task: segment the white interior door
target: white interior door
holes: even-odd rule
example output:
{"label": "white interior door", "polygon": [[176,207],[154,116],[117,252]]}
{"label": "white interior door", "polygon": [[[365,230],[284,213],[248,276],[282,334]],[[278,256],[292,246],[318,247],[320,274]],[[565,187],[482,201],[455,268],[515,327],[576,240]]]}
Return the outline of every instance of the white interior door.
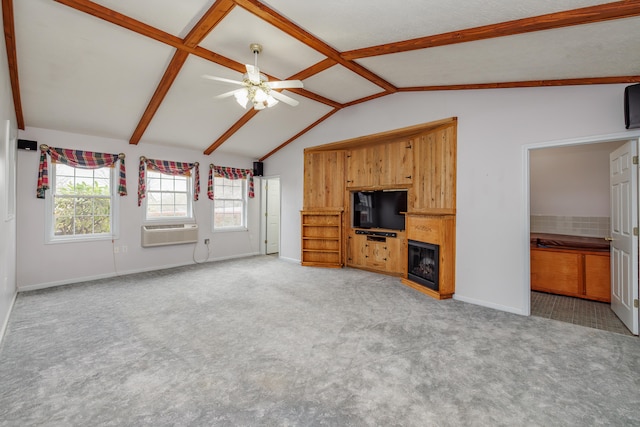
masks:
{"label": "white interior door", "polygon": [[610,185],[611,207],[611,286],[611,308],[633,334],[638,335],[638,324],[639,318],[638,305],[638,236],[634,234],[634,228],[638,227],[637,166],[633,164],[633,160],[637,153],[637,141],[629,141],[610,154]]}
{"label": "white interior door", "polygon": [[279,252],[280,217],[280,185],[279,178],[270,178],[265,180],[266,194],[267,194],[266,199],[266,254],[273,254]]}

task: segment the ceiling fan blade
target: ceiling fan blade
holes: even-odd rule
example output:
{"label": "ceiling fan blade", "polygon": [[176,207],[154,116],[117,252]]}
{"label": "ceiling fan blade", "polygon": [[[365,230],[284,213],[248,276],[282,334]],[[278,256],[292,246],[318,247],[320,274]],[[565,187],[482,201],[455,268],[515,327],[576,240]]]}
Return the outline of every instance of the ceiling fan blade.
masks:
{"label": "ceiling fan blade", "polygon": [[236,89],[231,91],[220,94],[221,95],[214,96],[214,99],[220,99],[229,97],[234,95],[238,92],[245,90],[244,88],[239,88],[241,89]]}
{"label": "ceiling fan blade", "polygon": [[303,88],[303,83],[299,80],[286,80],[284,81],[272,81],[268,82],[268,85],[273,89],[297,88]]}
{"label": "ceiling fan blade", "polygon": [[224,78],[215,76],[207,75],[202,75],[202,78],[229,83],[240,85],[244,84],[240,81]]}
{"label": "ceiling fan blade", "polygon": [[291,106],[296,106],[300,103],[298,101],[277,91],[271,91],[270,94],[274,98],[285,103],[286,103]]}
{"label": "ceiling fan blade", "polygon": [[261,80],[260,77],[260,71],[258,67],[249,64],[245,64],[247,72],[248,77],[249,79],[252,83],[259,84]]}

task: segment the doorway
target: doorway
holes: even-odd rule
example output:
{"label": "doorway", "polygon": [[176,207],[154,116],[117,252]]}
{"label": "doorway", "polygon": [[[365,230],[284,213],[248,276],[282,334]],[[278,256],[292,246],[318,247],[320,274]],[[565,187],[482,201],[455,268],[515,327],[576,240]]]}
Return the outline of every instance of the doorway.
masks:
{"label": "doorway", "polygon": [[[557,235],[580,236],[599,239],[611,237],[611,202],[609,186],[610,153],[630,140],[637,145],[637,138],[630,133],[608,137],[600,137],[581,140],[561,141],[527,147],[529,204],[528,217],[530,233],[548,233],[553,236]],[[540,270],[538,265],[531,269],[530,284],[528,295],[530,314],[621,333],[621,323],[614,314],[609,303],[595,301],[563,295],[539,292]],[[578,276],[585,274],[584,265],[575,267]],[[530,242],[530,260],[533,256],[534,247]],[[638,285],[636,281],[633,291],[637,295]],[[535,279],[536,287],[531,286]],[[639,260],[635,259],[636,267]]]}
{"label": "doorway", "polygon": [[280,240],[280,177],[263,177],[261,181],[262,207],[262,218],[261,225],[263,241],[261,252],[267,255],[275,255],[279,254]]}

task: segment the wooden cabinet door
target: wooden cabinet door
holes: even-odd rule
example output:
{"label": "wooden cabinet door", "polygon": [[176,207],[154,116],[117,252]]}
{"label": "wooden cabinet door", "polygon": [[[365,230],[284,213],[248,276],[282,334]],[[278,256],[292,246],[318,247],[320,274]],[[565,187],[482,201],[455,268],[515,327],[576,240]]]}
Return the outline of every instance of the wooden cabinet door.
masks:
{"label": "wooden cabinet door", "polygon": [[379,238],[381,241],[377,241],[377,236],[367,236],[367,239],[365,247],[365,260],[366,266],[372,269],[381,270],[386,271],[386,267],[388,259],[388,252],[385,238]]}
{"label": "wooden cabinet door", "polygon": [[442,210],[454,212],[456,207],[456,162],[457,150],[455,128],[450,126],[425,133],[416,139],[414,146],[414,169],[413,190],[414,198],[412,207],[416,211],[433,211]]}
{"label": "wooden cabinet door", "polygon": [[383,145],[379,153],[378,163],[380,167],[379,181],[378,184],[382,186],[405,186],[412,183],[413,167],[413,141],[410,139],[388,143]]}
{"label": "wooden cabinet door", "polygon": [[388,238],[386,244],[387,242],[387,271],[398,274],[402,274],[406,271],[407,265],[406,240],[403,233],[396,238]]}
{"label": "wooden cabinet door", "polygon": [[349,150],[346,155],[347,157],[347,179],[346,186],[350,188],[353,187],[367,187],[373,185],[374,177],[373,151],[365,147]]}
{"label": "wooden cabinet door", "polygon": [[344,179],[345,151],[321,151],[319,152],[311,152],[305,153],[304,178],[304,210],[336,208],[344,208]]}
{"label": "wooden cabinet door", "polygon": [[565,295],[576,296],[582,295],[583,272],[582,263],[582,255],[575,253],[569,253],[554,251],[548,251],[531,248],[531,262],[530,266],[531,274],[531,290],[546,291]]}
{"label": "wooden cabinet door", "polygon": [[611,302],[610,257],[608,253],[601,254],[584,254],[585,270],[585,297],[605,302]]}
{"label": "wooden cabinet door", "polygon": [[352,231],[350,234],[348,242],[348,264],[352,266],[365,266],[365,260],[366,236],[362,235],[356,234]]}
{"label": "wooden cabinet door", "polygon": [[358,187],[391,187],[396,186],[405,187],[412,183],[413,167],[413,140],[404,140],[354,149],[347,152],[347,187],[351,188]]}

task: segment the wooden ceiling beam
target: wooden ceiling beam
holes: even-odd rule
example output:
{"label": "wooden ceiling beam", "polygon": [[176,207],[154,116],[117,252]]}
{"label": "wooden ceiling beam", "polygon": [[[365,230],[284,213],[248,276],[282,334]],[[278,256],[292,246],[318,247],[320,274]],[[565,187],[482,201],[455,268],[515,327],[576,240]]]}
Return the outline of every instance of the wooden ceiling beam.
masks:
{"label": "wooden ceiling beam", "polygon": [[387,92],[391,93],[397,91],[396,87],[359,64],[346,59],[336,50],[311,34],[293,23],[272,9],[257,0],[232,0],[239,6],[286,33],[338,63],[364,78],[383,88]]}
{"label": "wooden ceiling beam", "polygon": [[259,161],[263,161],[297,139],[301,136],[306,133],[331,116],[341,109],[336,108],[331,111],[320,118],[310,125],[274,149],[265,155],[260,158]]}
{"label": "wooden ceiling beam", "polygon": [[173,35],[137,20],[88,0],[55,0],[55,1],[118,26],[151,38],[155,40],[179,49],[184,47],[184,43],[182,39]]}
{"label": "wooden ceiling beam", "polygon": [[542,15],[467,29],[418,38],[343,52],[341,56],[347,60],[404,52],[415,50],[488,39],[572,26],[636,16],[640,15],[640,1],[634,0],[627,0]]}
{"label": "wooden ceiling beam", "polygon": [[209,155],[225,142],[257,114],[259,110],[255,110],[252,108],[245,113],[240,120],[239,120],[220,137],[204,151],[204,155]]}
{"label": "wooden ceiling beam", "polygon": [[130,144],[138,144],[147,128],[161,104],[187,59],[188,53],[179,49],[174,55],[154,93],[145,110],[129,141]]}
{"label": "wooden ceiling beam", "polygon": [[17,127],[22,130],[25,129],[18,74],[18,68],[17,53],[15,39],[15,28],[13,8],[13,0],[2,0],[2,9],[4,33],[8,62],[9,76],[11,87],[15,113],[17,122]]}
{"label": "wooden ceiling beam", "polygon": [[[147,128],[157,111],[187,59],[190,52],[184,50],[177,50],[174,55],[143,114],[130,139],[130,144],[138,144]],[[229,12],[235,6],[230,0],[218,0],[211,7],[191,30],[182,42],[186,46],[192,48],[196,47],[207,35]]]}
{"label": "wooden ceiling beam", "polygon": [[459,90],[486,89],[536,87],[565,86],[574,85],[616,84],[631,83],[640,83],[640,76],[619,76],[615,77],[603,77],[581,78],[570,79],[540,80],[492,83],[472,84],[446,85],[433,86],[411,87],[399,88],[399,92],[434,91]]}
{"label": "wooden ceiling beam", "polygon": [[303,80],[321,72],[337,64],[337,62],[331,58],[327,58],[295,74],[286,80]]}

